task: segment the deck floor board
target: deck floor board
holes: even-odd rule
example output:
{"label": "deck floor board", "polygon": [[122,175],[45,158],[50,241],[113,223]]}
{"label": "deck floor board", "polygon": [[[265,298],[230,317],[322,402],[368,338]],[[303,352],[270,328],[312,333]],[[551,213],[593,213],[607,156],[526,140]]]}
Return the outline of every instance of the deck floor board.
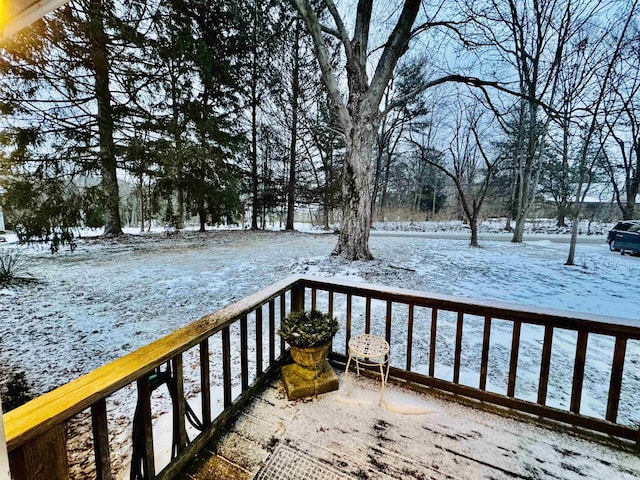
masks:
{"label": "deck floor board", "polygon": [[[377,405],[379,383],[367,378],[351,376],[346,387],[341,379],[341,390],[310,399],[289,403],[280,381],[274,382],[241,413],[232,428],[217,445],[216,452],[225,460],[241,467],[246,478],[287,479],[301,468],[322,465],[328,478],[381,479],[395,478],[434,479],[550,479],[637,480],[640,476],[640,457],[631,450],[593,440],[566,430],[519,420],[448,400],[436,395],[420,394],[390,384],[382,406]],[[195,479],[212,478],[193,472],[188,477]],[[291,464],[293,457],[299,463]],[[219,478],[227,478],[220,472]]]}

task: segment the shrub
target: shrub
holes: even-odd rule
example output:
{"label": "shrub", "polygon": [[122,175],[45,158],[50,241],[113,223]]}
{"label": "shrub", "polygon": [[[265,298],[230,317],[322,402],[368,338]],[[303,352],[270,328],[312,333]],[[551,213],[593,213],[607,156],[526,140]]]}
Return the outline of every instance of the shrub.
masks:
{"label": "shrub", "polygon": [[24,280],[25,275],[29,275],[28,270],[30,263],[29,259],[16,250],[0,250],[0,285],[6,285],[17,281]]}
{"label": "shrub", "polygon": [[316,310],[306,311],[292,312],[284,319],[278,332],[283,339],[292,346],[297,347],[312,347],[321,345],[329,341],[338,330],[338,321],[328,315]]}
{"label": "shrub", "polygon": [[10,374],[8,379],[3,388],[2,395],[2,404],[4,412],[12,410],[24,404],[33,398],[31,387],[26,378],[25,372],[18,371]]}

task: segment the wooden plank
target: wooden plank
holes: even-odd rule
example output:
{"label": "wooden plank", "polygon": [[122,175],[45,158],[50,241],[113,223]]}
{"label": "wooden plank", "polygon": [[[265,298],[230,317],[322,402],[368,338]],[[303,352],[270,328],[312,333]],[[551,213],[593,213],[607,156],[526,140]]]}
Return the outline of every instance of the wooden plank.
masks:
{"label": "wooden plank", "polygon": [[346,330],[345,337],[345,349],[344,351],[347,355],[349,351],[349,347],[348,345],[351,337],[352,315],[352,298],[351,294],[347,294],[346,305],[346,321],[345,332]]}
{"label": "wooden plank", "polygon": [[371,331],[371,297],[367,296],[365,302],[365,333],[369,334]]}
{"label": "wooden plank", "polygon": [[259,307],[255,313],[255,329],[256,351],[256,378],[262,374],[263,370],[263,324],[263,316],[262,307]]}
{"label": "wooden plank", "polygon": [[541,365],[538,389],[538,396],[537,403],[544,405],[546,404],[547,393],[551,358],[554,327],[547,325],[545,328],[541,361]]}
{"label": "wooden plank", "polygon": [[557,421],[630,440],[635,440],[637,432],[634,428],[605,421],[605,420],[589,417],[527,401],[469,387],[464,385],[451,383],[437,378],[429,377],[412,372],[398,371],[392,367],[389,375],[406,381],[427,386],[495,405]]}
{"label": "wooden plank", "polygon": [[491,326],[492,320],[490,316],[485,316],[484,321],[483,342],[482,347],[481,360],[480,375],[479,386],[480,390],[486,390],[486,385],[488,372],[488,368],[489,352],[490,344]]}
{"label": "wooden plank", "polygon": [[580,413],[580,409],[584,375],[586,353],[588,341],[588,332],[582,331],[578,333],[574,366],[574,370],[570,408],[571,412],[578,414]]}
{"label": "wooden plank", "polygon": [[386,318],[385,327],[385,338],[387,342],[391,346],[391,340],[392,318],[392,302],[387,300],[386,305],[386,313],[385,320]]}
{"label": "wooden plank", "polygon": [[269,303],[269,321],[268,319],[269,327],[269,366],[275,362],[275,337],[276,333],[275,328],[275,301],[271,300]]}
{"label": "wooden plank", "polygon": [[623,376],[624,364],[626,352],[627,340],[623,337],[617,337],[615,342],[614,355],[611,374],[607,407],[606,415],[606,419],[611,422],[616,422],[620,397]]}
{"label": "wooden plank", "polygon": [[414,313],[414,305],[409,305],[408,313],[407,336],[407,342],[406,365],[406,370],[411,372],[412,356],[413,331]]}
{"label": "wooden plank", "polygon": [[462,343],[463,324],[464,314],[461,312],[457,312],[456,338],[454,356],[453,383],[459,383]]}
{"label": "wooden plank", "polygon": [[144,438],[143,467],[143,474],[146,479],[152,479],[155,475],[154,447],[152,425],[151,400],[151,390],[149,378],[149,374],[145,374],[141,378],[137,380],[138,404],[141,413],[142,423],[142,431]]}
{"label": "wooden plank", "polygon": [[[547,406],[540,405],[536,403],[470,387],[462,384],[455,384],[451,382],[430,376],[391,367],[388,380],[398,379],[410,386],[420,386],[428,388],[434,388],[446,392],[500,407],[505,407],[513,410],[580,427],[625,439],[636,440],[639,431],[635,428],[609,422],[604,420],[577,414]],[[346,356],[333,354],[330,359],[344,365],[346,361]],[[373,378],[379,378],[379,372],[366,370],[361,367],[361,374],[369,375]],[[473,404],[481,408],[483,404]]]}
{"label": "wooden plank", "polygon": [[183,363],[182,353],[174,357],[171,362],[173,373],[172,379],[174,390],[177,396],[174,400],[177,404],[177,408],[173,409],[173,428],[174,438],[177,439],[177,447],[178,453],[181,453],[187,445],[187,439],[185,423],[186,415],[184,388]]}
{"label": "wooden plank", "polygon": [[210,425],[212,420],[211,407],[211,395],[210,372],[209,347],[209,339],[205,339],[200,344],[200,371],[201,393],[202,425],[206,427]]}
{"label": "wooden plank", "polygon": [[328,312],[331,317],[333,317],[334,313],[334,295],[333,291],[329,291],[328,294]]}
{"label": "wooden plank", "polygon": [[96,476],[96,480],[112,480],[109,438],[107,416],[106,401],[103,399],[95,403],[91,408],[92,430],[93,434],[94,452]]}
{"label": "wooden plank", "polygon": [[437,326],[438,310],[434,308],[432,311],[431,325],[430,342],[429,367],[429,376],[434,377],[435,373],[435,364],[436,348],[437,330]]}
{"label": "wooden plank", "polygon": [[[284,292],[280,297],[280,323],[281,325],[286,316],[286,298]],[[285,343],[284,339],[280,336],[280,356],[284,355],[284,354],[286,350]]]}
{"label": "wooden plank", "polygon": [[227,327],[222,330],[222,349],[223,371],[223,401],[224,409],[231,405],[232,401],[231,362],[230,333],[229,327]]}
{"label": "wooden plank", "polygon": [[509,372],[508,378],[507,395],[509,397],[515,397],[515,388],[517,376],[517,372],[521,329],[521,321],[516,321],[513,325],[512,341],[511,348]]}
{"label": "wooden plank", "polygon": [[247,320],[247,316],[243,316],[240,320],[240,346],[241,368],[241,386],[243,392],[248,388],[248,353]]}
{"label": "wooden plank", "polygon": [[256,394],[264,389],[266,385],[273,381],[280,372],[280,367],[291,359],[286,356],[281,358],[267,368],[262,376],[256,379],[256,381],[227,408],[216,418],[212,427],[206,430],[196,437],[187,447],[183,453],[158,474],[155,480],[173,480],[179,478],[183,478],[183,471],[197,455],[209,445],[216,442],[223,434],[227,433],[230,423],[234,421],[238,412],[250,402]]}
{"label": "wooden plank", "polygon": [[9,452],[9,458],[12,480],[66,480],[70,479],[69,472],[64,425],[57,425],[37,437],[30,440],[20,447]]}
{"label": "wooden plank", "polygon": [[169,360],[178,353],[184,352],[234,322],[241,316],[254,310],[256,306],[280,295],[297,282],[297,277],[290,277],[211,314],[205,316],[201,319],[139,349],[39,397],[4,415],[6,437],[8,449],[11,450],[55,425],[91,407],[94,403],[137,380],[141,375]]}
{"label": "wooden plank", "polygon": [[316,310],[317,308],[317,290],[316,288],[312,288],[311,291],[311,296],[312,310]]}
{"label": "wooden plank", "polygon": [[299,280],[304,286],[332,290],[336,293],[346,294],[350,293],[355,296],[368,297],[377,300],[389,300],[395,303],[410,304],[423,307],[454,311],[462,311],[466,314],[482,316],[488,315],[494,318],[516,320],[529,324],[543,325],[547,324],[572,330],[586,330],[592,333],[615,336],[621,334],[629,339],[640,339],[640,330],[636,320],[625,318],[586,314],[560,310],[517,305],[490,301],[469,300],[465,298],[420,291],[397,288],[379,285],[365,284],[333,279],[329,281],[319,277],[313,277],[302,275]]}
{"label": "wooden plank", "polygon": [[303,311],[305,308],[305,290],[304,286],[297,284],[291,288],[291,311],[295,312],[299,311]]}
{"label": "wooden plank", "polygon": [[[328,291],[328,312],[329,316],[333,318],[334,316],[334,295],[332,291]],[[330,347],[329,352],[333,352],[333,336],[330,342]]]}

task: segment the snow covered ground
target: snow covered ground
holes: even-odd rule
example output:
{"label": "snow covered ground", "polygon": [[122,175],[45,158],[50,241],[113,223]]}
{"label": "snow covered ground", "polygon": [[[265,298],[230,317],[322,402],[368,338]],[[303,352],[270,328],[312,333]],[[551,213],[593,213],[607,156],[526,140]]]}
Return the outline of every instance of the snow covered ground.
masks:
{"label": "snow covered ground", "polygon": [[[337,240],[334,235],[302,233],[229,231],[213,231],[205,233],[185,232],[169,236],[159,233],[127,236],[121,239],[83,238],[74,253],[65,250],[52,256],[45,247],[21,248],[10,242],[0,243],[0,251],[19,248],[32,262],[29,272],[40,282],[0,289],[0,372],[15,369],[24,370],[36,393],[43,393],[64,383],[291,274],[304,273],[482,299],[624,317],[640,325],[640,298],[636,281],[640,274],[640,258],[610,252],[605,242],[578,244],[577,267],[564,267],[568,245],[553,242],[541,235],[539,240],[517,244],[501,241],[484,241],[480,249],[469,248],[467,240],[390,237],[371,237],[371,248],[376,261],[345,263],[329,255]],[[582,412],[603,417],[613,341],[595,336],[589,339]],[[549,382],[550,405],[568,407],[575,341],[574,333],[559,331],[554,338],[553,366],[560,372]],[[543,329],[523,328],[516,396],[535,400]],[[620,416],[627,423],[640,423],[640,401],[635,393],[640,390],[640,344],[629,342]],[[512,328],[507,322],[495,321],[490,358],[489,389],[504,392]],[[476,387],[482,331],[481,318],[465,322],[462,381]],[[451,379],[454,321],[444,316],[439,326],[436,377]],[[417,311],[414,338],[414,371],[425,371],[428,363],[428,326]],[[401,358],[407,343],[402,341],[402,313],[399,309],[394,333],[396,358]],[[342,305],[336,301],[337,316]]]}

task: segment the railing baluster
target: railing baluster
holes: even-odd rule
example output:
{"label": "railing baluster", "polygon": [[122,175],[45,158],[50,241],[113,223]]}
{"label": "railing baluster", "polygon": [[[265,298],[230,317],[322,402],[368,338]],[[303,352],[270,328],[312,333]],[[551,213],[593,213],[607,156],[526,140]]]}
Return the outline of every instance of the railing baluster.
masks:
{"label": "railing baluster", "polygon": [[269,367],[275,362],[275,334],[276,336],[275,327],[275,300],[271,300],[269,303]]}
{"label": "railing baluster", "polygon": [[367,295],[366,299],[365,310],[365,333],[369,334],[371,330],[371,297]]}
{"label": "railing baluster", "polygon": [[626,353],[627,339],[623,337],[616,337],[613,361],[610,382],[609,392],[606,415],[606,419],[611,422],[616,422],[620,397],[623,374],[625,355]]}
{"label": "railing baluster", "polygon": [[352,313],[352,295],[347,293],[346,310],[346,321],[345,350],[345,354],[348,355],[349,350],[349,346],[348,346],[351,335]]}
{"label": "railing baluster", "polygon": [[173,426],[174,438],[176,438],[178,442],[177,447],[177,454],[181,453],[187,445],[187,438],[185,424],[185,403],[184,388],[183,365],[182,354],[179,354],[171,359],[173,374],[172,380],[174,391],[176,394],[175,402],[177,402],[177,408],[173,410]]}
{"label": "railing baluster", "polygon": [[312,310],[316,310],[317,308],[317,290],[314,286],[311,291]]}
{"label": "railing baluster", "polygon": [[552,347],[553,335],[554,327],[548,324],[545,328],[542,355],[538,391],[538,397],[537,404],[546,405],[546,401],[547,395],[550,366]]}
{"label": "railing baluster", "polygon": [[459,383],[460,373],[461,354],[462,346],[462,337],[464,316],[463,312],[457,312],[456,340],[455,350],[454,355],[454,360],[453,383]]}
{"label": "railing baluster", "polygon": [[92,405],[91,410],[92,425],[95,457],[96,480],[112,480],[109,439],[107,417],[106,402],[104,398]]}
{"label": "railing baluster", "polygon": [[[284,292],[280,297],[280,322],[281,326],[286,316],[286,298]],[[285,347],[285,343],[284,339],[280,336],[280,355],[284,355],[286,349]]]}
{"label": "railing baluster", "polygon": [[387,300],[386,305],[386,315],[385,334],[385,338],[387,342],[391,345],[391,335],[392,313],[392,302],[389,300]]}
{"label": "railing baluster", "polygon": [[137,380],[137,385],[139,404],[141,409],[142,427],[142,431],[144,438],[143,469],[144,479],[152,479],[155,475],[155,467],[151,408],[151,389],[150,385],[149,374],[147,373]]}
{"label": "railing baluster", "polygon": [[574,413],[579,414],[580,410],[581,399],[584,375],[585,362],[588,339],[588,332],[584,331],[579,331],[577,340],[576,351],[574,366],[574,372],[570,405],[570,410]]}
{"label": "railing baluster", "polygon": [[243,392],[248,389],[248,349],[247,326],[247,316],[245,315],[240,318],[240,346],[241,368],[241,387]]}
{"label": "railing baluster", "polygon": [[291,311],[303,311],[305,308],[305,287],[300,285],[295,285],[291,290]]}
{"label": "railing baluster", "polygon": [[483,340],[481,358],[480,377],[479,386],[480,390],[486,391],[486,386],[488,371],[489,350],[490,344],[491,327],[492,319],[488,314],[484,319],[484,325]]}
{"label": "railing baluster", "polygon": [[[328,291],[328,313],[331,318],[333,318],[334,314],[334,295],[333,291]],[[333,336],[330,342],[330,347],[329,351],[333,353]]]}
{"label": "railing baluster", "polygon": [[514,321],[513,328],[509,373],[508,377],[507,396],[511,397],[515,397],[515,389],[517,374],[521,328],[521,321]]}
{"label": "railing baluster", "polygon": [[232,402],[231,360],[230,337],[230,330],[228,326],[222,329],[222,343],[223,377],[223,389],[224,409],[230,406]]}
{"label": "railing baluster", "polygon": [[406,370],[410,372],[411,371],[412,357],[413,327],[414,315],[414,305],[410,304],[408,308],[408,315],[407,338]]}
{"label": "railing baluster", "polygon": [[201,392],[202,418],[203,426],[208,427],[211,423],[211,396],[210,373],[209,346],[209,339],[207,338],[200,342],[200,370]]}
{"label": "railing baluster", "polygon": [[263,370],[263,347],[262,343],[263,329],[262,323],[263,317],[262,310],[262,306],[259,306],[255,312],[255,320],[256,342],[256,378],[262,374]]}
{"label": "railing baluster", "polygon": [[430,339],[430,344],[429,367],[429,376],[434,377],[435,375],[435,363],[436,347],[437,325],[438,310],[436,308],[432,308],[431,330]]}

